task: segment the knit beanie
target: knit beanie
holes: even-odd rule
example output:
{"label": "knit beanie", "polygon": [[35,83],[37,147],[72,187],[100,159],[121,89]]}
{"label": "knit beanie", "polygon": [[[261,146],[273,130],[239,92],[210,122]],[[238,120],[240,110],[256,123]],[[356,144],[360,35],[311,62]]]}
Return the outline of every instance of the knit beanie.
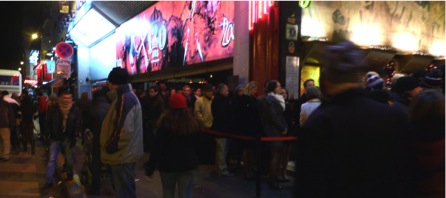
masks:
{"label": "knit beanie", "polygon": [[126,69],[124,68],[116,67],[109,73],[108,77],[108,81],[113,84],[120,85],[128,83],[129,75]]}
{"label": "knit beanie", "polygon": [[170,96],[169,101],[169,107],[172,109],[182,109],[187,108],[187,102],[185,96],[183,94],[179,94],[177,93]]}
{"label": "knit beanie", "polygon": [[336,84],[349,82],[358,83],[362,82],[362,78],[367,70],[366,66],[364,64],[364,53],[362,49],[350,42],[342,42],[337,45],[331,46],[327,46],[323,54],[323,60],[321,70],[321,76],[323,76],[331,81]]}
{"label": "knit beanie", "polygon": [[422,83],[421,85],[426,88],[441,88],[441,87],[443,84],[443,76],[444,76],[443,72],[439,69],[435,68],[428,72],[427,73],[422,79]]}
{"label": "knit beanie", "polygon": [[381,90],[384,82],[382,78],[378,76],[372,75],[367,79],[366,87],[367,86],[369,88],[373,89],[377,89],[381,84]]}
{"label": "knit beanie", "polygon": [[418,79],[414,77],[410,76],[406,76],[408,77],[399,77],[395,83],[394,87],[392,87],[392,91],[396,92],[397,93],[402,93],[413,90],[415,88],[420,86],[420,83]]}

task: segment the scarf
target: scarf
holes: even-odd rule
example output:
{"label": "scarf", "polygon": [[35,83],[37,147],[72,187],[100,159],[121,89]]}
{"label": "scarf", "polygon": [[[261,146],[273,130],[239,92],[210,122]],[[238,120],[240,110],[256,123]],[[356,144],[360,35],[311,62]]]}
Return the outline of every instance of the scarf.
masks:
{"label": "scarf", "polygon": [[68,113],[71,108],[73,103],[72,101],[68,102],[65,104],[64,102],[60,101],[59,104],[59,109],[61,110],[63,118],[63,128],[65,132],[68,115]]}
{"label": "scarf", "polygon": [[284,111],[285,109],[285,101],[283,96],[281,95],[275,94],[274,92],[270,92],[269,94],[268,92],[268,96],[272,96],[273,97],[279,102],[283,109]]}

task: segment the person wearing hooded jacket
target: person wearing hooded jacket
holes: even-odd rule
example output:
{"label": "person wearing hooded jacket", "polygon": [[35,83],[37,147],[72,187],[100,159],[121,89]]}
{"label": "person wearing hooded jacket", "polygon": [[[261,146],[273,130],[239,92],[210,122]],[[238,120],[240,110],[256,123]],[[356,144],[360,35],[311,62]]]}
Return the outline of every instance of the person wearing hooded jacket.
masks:
{"label": "person wearing hooded jacket", "polygon": [[136,197],[135,170],[136,162],[143,157],[143,133],[142,112],[140,103],[138,98],[132,91],[131,84],[128,83],[129,75],[126,69],[117,67],[110,72],[108,78],[110,91],[106,94],[112,101],[105,117],[103,121],[100,135],[101,155],[101,161],[105,164],[110,165],[115,191],[116,197],[128,197],[126,198]]}

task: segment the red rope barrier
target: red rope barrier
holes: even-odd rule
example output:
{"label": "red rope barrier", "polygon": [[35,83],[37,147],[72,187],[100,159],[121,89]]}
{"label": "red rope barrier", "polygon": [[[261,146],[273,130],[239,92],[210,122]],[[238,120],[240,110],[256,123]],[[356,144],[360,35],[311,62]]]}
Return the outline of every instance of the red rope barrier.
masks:
{"label": "red rope barrier", "polygon": [[[255,139],[255,137],[248,136],[242,135],[233,134],[225,133],[208,129],[202,129],[202,133],[203,132],[220,136],[233,138],[238,139],[254,141]],[[279,137],[261,137],[261,141],[286,141],[297,140],[298,138],[299,137],[291,136],[283,136]]]}

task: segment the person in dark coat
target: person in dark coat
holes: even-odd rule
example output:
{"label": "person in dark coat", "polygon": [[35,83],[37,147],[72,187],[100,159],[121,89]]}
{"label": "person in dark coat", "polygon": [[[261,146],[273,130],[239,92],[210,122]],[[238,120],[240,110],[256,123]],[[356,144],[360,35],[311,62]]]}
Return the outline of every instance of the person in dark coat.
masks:
{"label": "person in dark coat", "polygon": [[[285,113],[286,106],[284,97],[281,95],[281,84],[276,80],[272,80],[267,83],[265,91],[266,97],[266,103],[261,106],[260,112],[264,129],[265,136],[270,137],[278,137],[286,135],[288,132],[288,125],[286,121],[284,111]],[[280,159],[281,152],[283,151],[283,141],[273,141],[269,142],[271,149],[270,148],[271,157],[269,163],[268,183],[271,189],[276,190],[281,190],[282,186],[278,184],[279,175]]]}
{"label": "person in dark coat", "polygon": [[100,177],[101,167],[102,167],[100,155],[100,134],[104,118],[110,105],[106,98],[106,94],[109,90],[107,85],[100,90],[94,93],[91,107],[89,110],[90,112],[84,115],[88,115],[86,124],[86,128],[89,129],[93,138],[92,144],[91,159],[91,175],[92,173],[91,182],[91,186],[86,186],[87,190],[90,194],[100,194],[100,185],[101,182]]}
{"label": "person in dark coat", "polygon": [[155,84],[150,86],[147,91],[148,93],[143,100],[142,107],[143,111],[144,129],[144,133],[143,137],[144,141],[144,152],[149,153],[153,150],[153,144],[154,138],[156,131],[156,123],[159,117],[166,108],[165,100],[162,97],[159,91],[159,87]]}
{"label": "person in dark coat", "polygon": [[408,119],[402,111],[369,99],[365,90],[361,79],[368,69],[361,64],[364,59],[362,50],[350,42],[344,42],[337,45],[326,47],[320,77],[320,85],[324,99],[320,107],[311,114],[303,127],[303,131],[298,141],[298,154],[296,162],[296,197],[339,197],[346,198],[360,197],[364,198],[389,197],[410,197],[411,182],[410,171],[412,162],[410,156],[413,152],[409,147]]}
{"label": "person in dark coat", "polygon": [[54,183],[56,180],[56,165],[58,156],[62,150],[65,157],[65,166],[67,173],[66,181],[71,181],[73,178],[73,160],[71,155],[71,151],[76,142],[76,134],[80,133],[81,126],[80,125],[79,110],[77,106],[73,104],[73,95],[67,90],[61,90],[61,94],[59,94],[58,102],[48,110],[46,126],[49,134],[50,148],[49,152],[50,154],[47,166],[46,183],[42,187],[42,189],[47,189],[53,187]]}
{"label": "person in dark coat", "polygon": [[428,89],[419,93],[413,100],[410,106],[410,127],[414,135],[414,144],[416,160],[415,178],[416,184],[416,197],[436,197],[440,198],[445,196],[445,97],[441,91],[442,90]]}
{"label": "person in dark coat", "polygon": [[30,144],[31,148],[31,153],[34,154],[35,152],[35,140],[33,131],[34,127],[33,121],[34,117],[38,115],[37,113],[37,109],[34,104],[33,106],[33,101],[29,95],[28,96],[28,92],[26,89],[22,90],[22,98],[20,108],[22,115],[21,129],[22,137],[23,151],[27,153],[27,147],[28,143]]}
{"label": "person in dark coat", "polygon": [[20,152],[20,145],[18,133],[18,121],[21,116],[20,110],[20,105],[15,99],[11,98],[11,97],[8,91],[4,90],[6,91],[2,91],[2,94],[1,94],[4,101],[8,102],[11,106],[13,110],[15,120],[14,118],[13,123],[13,125],[10,132],[11,132],[10,135],[11,147],[12,145],[11,152],[15,154],[16,154]]}
{"label": "person in dark coat", "polygon": [[[217,86],[215,98],[212,101],[211,108],[213,119],[213,121],[211,129],[217,131],[227,133],[232,133],[232,125],[231,121],[232,115],[231,101],[229,97],[229,89],[227,85],[223,83],[221,83]],[[215,137],[216,146],[215,155],[215,161],[216,171],[218,175],[222,176],[226,176],[233,175],[228,170],[227,161],[226,159],[228,151],[228,145],[227,138],[223,137]]]}
{"label": "person in dark coat", "polygon": [[192,109],[187,107],[186,98],[181,94],[173,94],[169,99],[169,109],[162,114],[157,123],[158,131],[156,138],[154,152],[150,159],[156,166],[159,170],[163,189],[163,197],[168,198],[174,198],[176,189],[178,189],[179,197],[188,198],[192,198],[193,187],[194,181],[198,173],[198,159],[197,152],[198,134],[201,127],[198,119],[193,114]]}

